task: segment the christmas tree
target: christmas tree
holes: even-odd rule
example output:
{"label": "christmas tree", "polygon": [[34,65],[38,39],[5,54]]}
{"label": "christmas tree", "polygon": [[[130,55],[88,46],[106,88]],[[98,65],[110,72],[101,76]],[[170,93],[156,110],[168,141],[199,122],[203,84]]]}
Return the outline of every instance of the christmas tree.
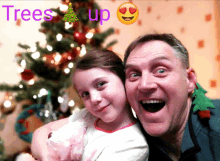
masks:
{"label": "christmas tree", "polygon": [[72,8],[72,4],[70,2],[69,5],[68,11],[65,15],[63,19],[65,22],[71,22],[69,23],[73,22],[72,23],[79,20],[77,19],[79,18],[77,18],[75,13],[74,12]]}
{"label": "christmas tree", "polygon": [[[19,102],[23,100],[31,100],[33,105],[25,106],[23,107],[23,111],[17,119],[17,124],[15,125],[16,131],[20,138],[28,142],[31,142],[32,133],[26,129],[24,123],[26,118],[33,114],[35,114],[45,123],[69,116],[76,106],[83,108],[82,102],[80,102],[77,96],[73,100],[69,100],[69,91],[72,91],[71,85],[71,74],[75,63],[77,59],[91,49],[107,49],[116,43],[116,39],[103,47],[103,43],[107,37],[114,33],[114,29],[111,28],[101,33],[98,27],[99,21],[90,21],[88,15],[90,9],[92,18],[96,15],[95,11],[101,8],[92,0],[72,0],[68,1],[62,0],[60,7],[50,9],[53,11],[52,20],[48,21],[49,17],[41,23],[41,28],[38,30],[46,35],[46,43],[44,46],[40,46],[38,41],[35,48],[25,44],[18,44],[24,51],[16,53],[16,61],[19,66],[21,78],[21,81],[15,85],[9,85],[5,83],[0,84],[0,91],[6,91],[5,101],[1,103],[1,112],[6,113],[11,112],[16,105],[15,102]],[[16,100],[14,102],[12,98]]]}

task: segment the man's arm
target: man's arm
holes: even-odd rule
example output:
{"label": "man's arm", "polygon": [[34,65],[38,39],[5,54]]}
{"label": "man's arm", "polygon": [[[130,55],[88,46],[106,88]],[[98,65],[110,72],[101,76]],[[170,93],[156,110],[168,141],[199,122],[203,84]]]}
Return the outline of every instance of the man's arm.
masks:
{"label": "man's arm", "polygon": [[69,122],[69,118],[65,118],[65,119],[58,120],[45,125],[41,127],[34,131],[32,140],[31,147],[32,155],[39,160],[44,161],[48,161],[47,154],[48,156],[48,151],[47,147],[46,142],[48,138],[49,133],[52,131],[58,130],[59,128],[63,126]]}

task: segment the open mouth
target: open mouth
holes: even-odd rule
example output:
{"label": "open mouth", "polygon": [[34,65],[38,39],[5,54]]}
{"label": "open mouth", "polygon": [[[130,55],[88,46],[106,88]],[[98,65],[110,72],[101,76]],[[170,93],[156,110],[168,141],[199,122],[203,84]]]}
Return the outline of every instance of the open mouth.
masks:
{"label": "open mouth", "polygon": [[130,17],[126,17],[122,16],[122,17],[125,21],[129,21],[133,19],[134,17],[135,16]]}
{"label": "open mouth", "polygon": [[161,100],[144,100],[140,101],[140,103],[142,106],[146,111],[154,113],[159,111],[165,106],[165,102]]}

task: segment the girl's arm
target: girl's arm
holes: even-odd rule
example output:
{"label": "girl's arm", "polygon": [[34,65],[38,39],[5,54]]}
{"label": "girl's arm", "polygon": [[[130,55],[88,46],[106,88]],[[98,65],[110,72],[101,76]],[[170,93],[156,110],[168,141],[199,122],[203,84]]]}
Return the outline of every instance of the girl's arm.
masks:
{"label": "girl's arm", "polygon": [[48,156],[48,151],[46,142],[51,131],[53,131],[57,130],[61,127],[68,123],[69,122],[69,118],[65,118],[65,119],[58,120],[45,125],[41,127],[34,131],[31,145],[31,149],[33,157],[41,161],[48,161],[47,154]]}

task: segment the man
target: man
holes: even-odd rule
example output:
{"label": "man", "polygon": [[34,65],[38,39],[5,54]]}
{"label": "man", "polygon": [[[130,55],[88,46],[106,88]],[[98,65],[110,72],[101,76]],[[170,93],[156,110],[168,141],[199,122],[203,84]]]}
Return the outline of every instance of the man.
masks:
{"label": "man", "polygon": [[[152,35],[146,35],[139,38],[130,44],[126,51],[124,59],[126,76],[126,83],[125,83],[128,100],[135,111],[143,127],[143,132],[145,135],[149,145],[150,150],[149,161],[178,161],[176,160],[185,161],[216,161],[220,160],[220,110],[217,108],[220,107],[220,101],[212,101],[216,109],[210,109],[212,113],[210,120],[205,119],[203,120],[198,117],[197,113],[192,113],[192,100],[191,96],[196,86],[196,76],[193,70],[189,66],[188,52],[178,39],[169,34],[154,34]],[[36,142],[36,143],[32,144],[32,151],[35,157],[42,157],[46,156],[47,149],[42,149],[42,146],[37,146],[37,140],[36,138],[41,138],[41,140],[46,140],[50,131],[57,129],[68,122],[68,118],[67,118],[49,124],[51,130],[45,127],[49,125],[44,125],[41,129],[34,133],[33,142]]]}
{"label": "man", "polygon": [[196,76],[193,70],[189,66],[189,60],[187,51],[180,41],[170,34],[154,34],[152,35],[146,35],[139,38],[130,44],[126,51],[124,59],[126,76],[126,82],[125,84],[128,101],[135,111],[141,123],[150,148],[150,153],[149,160],[157,161],[158,160],[169,161],[186,160],[205,161],[220,160],[220,110],[219,112],[220,103],[216,101],[212,101],[217,109],[211,110],[212,115],[210,120],[203,120],[198,117],[197,113],[193,114],[192,111],[192,100],[191,96],[196,86]]}

